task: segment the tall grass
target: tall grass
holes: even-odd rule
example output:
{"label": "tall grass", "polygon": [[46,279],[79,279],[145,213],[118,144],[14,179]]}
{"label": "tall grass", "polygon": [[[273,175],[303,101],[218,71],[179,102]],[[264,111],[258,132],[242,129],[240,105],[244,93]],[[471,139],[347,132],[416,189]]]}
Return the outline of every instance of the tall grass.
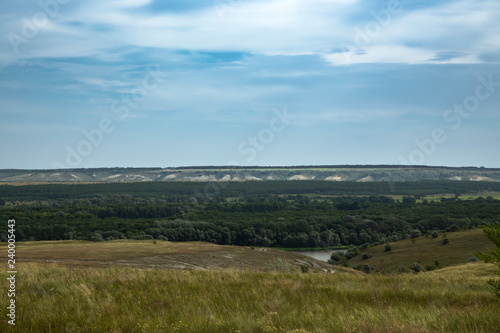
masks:
{"label": "tall grass", "polygon": [[[500,327],[499,304],[485,282],[494,274],[495,267],[480,263],[472,263],[456,268],[422,274],[410,274],[394,276],[282,272],[267,272],[232,270],[188,271],[117,267],[99,268],[70,268],[49,264],[24,263],[18,265],[17,286],[17,324],[14,330],[4,319],[0,324],[0,331],[5,332],[222,332],[469,332],[494,332]],[[1,297],[1,308],[6,310],[7,298]],[[0,273],[0,278],[5,282],[6,275]]]}

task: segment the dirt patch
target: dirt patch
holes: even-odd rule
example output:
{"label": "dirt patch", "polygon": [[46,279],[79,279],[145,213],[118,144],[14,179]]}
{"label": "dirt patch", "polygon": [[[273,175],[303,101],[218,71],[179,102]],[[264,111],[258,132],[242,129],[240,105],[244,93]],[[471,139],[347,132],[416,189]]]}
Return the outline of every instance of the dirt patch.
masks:
{"label": "dirt patch", "polygon": [[251,269],[267,269],[278,258],[284,259],[294,266],[306,265],[314,269],[325,272],[332,272],[334,267],[326,263],[298,253],[276,250],[268,248],[257,248],[233,246],[224,246],[201,242],[175,242],[157,241],[118,240],[106,242],[63,241],[23,242],[18,244],[18,261],[53,262],[65,265],[94,266],[122,265],[126,266],[183,269],[203,269],[226,268]]}

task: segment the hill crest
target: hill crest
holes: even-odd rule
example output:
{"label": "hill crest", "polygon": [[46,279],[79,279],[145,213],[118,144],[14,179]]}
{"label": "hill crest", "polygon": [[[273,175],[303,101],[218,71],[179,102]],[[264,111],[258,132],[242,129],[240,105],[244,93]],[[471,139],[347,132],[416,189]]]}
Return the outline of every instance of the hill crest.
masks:
{"label": "hill crest", "polygon": [[481,181],[500,181],[500,169],[469,167],[401,166],[379,165],[350,165],[346,166],[308,166],[286,167],[244,167],[222,166],[163,168],[107,168],[75,169],[41,170],[24,170],[12,169],[0,170],[0,182],[7,183],[86,182],[133,182],[156,181],[205,181],[216,182],[267,181],[279,180],[294,181],[310,180],[323,181],[378,182],[384,181],[391,182],[430,180]]}

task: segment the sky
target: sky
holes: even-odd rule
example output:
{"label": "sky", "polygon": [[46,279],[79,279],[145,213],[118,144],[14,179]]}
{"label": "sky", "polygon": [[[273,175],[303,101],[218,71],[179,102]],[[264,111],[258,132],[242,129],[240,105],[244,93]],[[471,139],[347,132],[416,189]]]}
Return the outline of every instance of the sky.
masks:
{"label": "sky", "polygon": [[69,0],[15,1],[0,1],[0,169],[40,169],[108,167],[161,167],[223,165],[275,166],[371,164],[500,167],[500,2],[496,0],[392,0],[388,1],[368,0],[208,0],[145,0],[73,1]]}

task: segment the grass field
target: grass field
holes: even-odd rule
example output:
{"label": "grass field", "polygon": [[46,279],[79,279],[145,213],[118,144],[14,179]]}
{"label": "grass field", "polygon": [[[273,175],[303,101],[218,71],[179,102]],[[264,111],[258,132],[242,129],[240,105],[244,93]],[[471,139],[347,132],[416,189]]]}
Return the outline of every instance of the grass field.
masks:
{"label": "grass field", "polygon": [[[439,248],[442,262],[451,265],[454,260],[462,264],[422,273],[390,275],[368,274],[307,259],[299,254],[268,249],[226,246],[197,242],[180,243],[125,240],[105,242],[59,241],[17,243],[16,308],[16,327],[9,326],[6,315],[0,322],[0,332],[255,332],[259,333],[402,332],[497,332],[500,325],[499,302],[486,282],[496,276],[497,266],[480,262],[462,263],[469,250],[483,244],[485,250],[492,247],[481,229],[448,234],[451,243]],[[435,242],[442,243],[441,235],[437,238],[419,238],[414,245],[411,241],[396,242],[386,258],[408,255],[418,256],[434,250]],[[277,257],[290,263],[290,272],[269,269]],[[6,309],[8,297],[0,297],[0,308]],[[307,273],[301,272],[301,265],[311,266]],[[0,274],[0,279],[6,281],[7,273],[4,269]],[[0,247],[2,254],[7,252],[4,242]],[[379,247],[367,251],[380,251]]]}
{"label": "grass field", "polygon": [[[18,262],[54,262],[66,265],[81,266],[98,266],[121,265],[139,267],[177,268],[203,269],[222,268],[255,269],[265,269],[274,263],[276,258],[282,258],[294,266],[306,265],[313,269],[318,269],[323,271],[334,269],[338,271],[345,270],[297,253],[257,247],[224,246],[203,242],[176,242],[144,240],[118,240],[103,242],[95,242],[70,240],[63,241],[18,242],[16,247]],[[0,248],[1,254],[7,255],[6,243],[1,243]]]}
{"label": "grass field", "polygon": [[[498,192],[479,192],[481,193],[459,195],[458,198],[460,200],[473,200],[481,197],[484,198],[488,197],[492,197],[497,200],[500,200],[500,193]],[[421,197],[423,198],[419,200],[420,202],[424,199],[428,200],[429,201],[438,201],[442,198],[454,198],[456,194],[450,193],[443,193],[445,194],[432,195]]]}
{"label": "grass field", "polygon": [[[350,274],[260,272],[253,270],[173,270],[134,268],[118,266],[108,267],[79,267],[54,264],[26,263],[18,265],[17,286],[17,323],[14,330],[4,319],[0,322],[0,331],[6,332],[299,332],[495,332],[500,327],[499,304],[485,283],[495,273],[495,266],[482,263],[472,263],[421,274],[408,274],[393,276]],[[6,309],[7,297],[1,297],[0,308]],[[2,271],[0,278],[5,282],[6,274]]]}
{"label": "grass field", "polygon": [[427,266],[435,266],[435,260],[439,261],[439,265],[437,268],[465,263],[476,251],[485,252],[494,249],[493,243],[487,238],[482,229],[475,229],[471,230],[445,233],[449,240],[449,244],[443,245],[443,233],[439,234],[438,238],[426,237],[415,238],[415,242],[409,239],[391,243],[393,249],[388,252],[384,251],[385,245],[382,245],[361,251],[369,253],[373,256],[365,260],[359,255],[349,260],[349,266],[355,266],[361,264],[368,264],[373,268],[385,273],[392,273],[397,272],[398,266],[402,265],[411,270],[414,262],[419,262],[424,269]]}

